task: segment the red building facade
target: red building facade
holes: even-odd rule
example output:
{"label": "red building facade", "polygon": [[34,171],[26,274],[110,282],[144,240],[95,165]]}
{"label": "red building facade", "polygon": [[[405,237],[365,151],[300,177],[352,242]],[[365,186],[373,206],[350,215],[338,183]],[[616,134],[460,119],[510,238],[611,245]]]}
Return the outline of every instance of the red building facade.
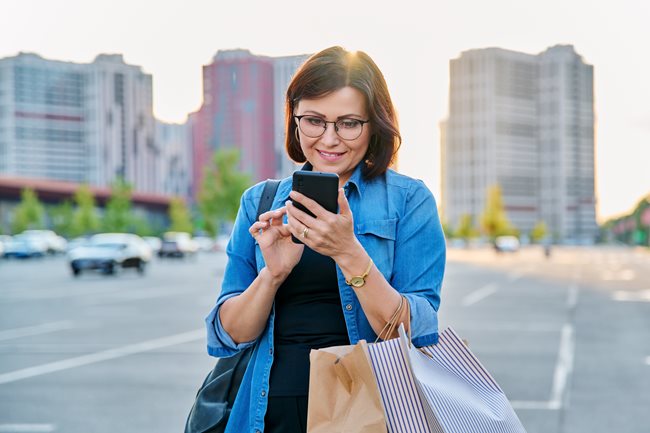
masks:
{"label": "red building facade", "polygon": [[239,148],[241,157],[240,166],[241,170],[250,174],[255,182],[275,177],[273,84],[273,62],[271,58],[253,55],[247,50],[218,51],[212,63],[203,67],[203,104],[200,110],[192,116],[194,157],[194,168],[193,190],[195,197],[200,188],[205,166],[209,161],[213,152],[219,149]]}

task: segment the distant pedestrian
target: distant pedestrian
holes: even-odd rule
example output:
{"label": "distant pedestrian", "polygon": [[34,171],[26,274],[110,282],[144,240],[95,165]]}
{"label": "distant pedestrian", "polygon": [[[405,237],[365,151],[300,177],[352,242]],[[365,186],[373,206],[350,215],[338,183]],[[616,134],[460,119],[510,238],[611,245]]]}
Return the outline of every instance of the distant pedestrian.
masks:
{"label": "distant pedestrian", "polygon": [[[219,297],[207,320],[209,354],[218,357],[229,357],[250,346],[255,347],[226,428],[228,433],[251,432],[284,433],[306,431],[307,400],[309,381],[309,353],[311,349],[356,343],[360,339],[372,341],[397,309],[403,294],[410,305],[412,341],[419,347],[437,342],[438,330],[437,314],[445,262],[445,243],[433,195],[422,182],[397,173],[389,168],[401,143],[396,114],[383,75],[371,58],[363,52],[349,52],[340,47],[330,47],[310,57],[293,77],[286,94],[286,146],[289,156],[306,170],[335,173],[339,175],[338,213],[330,213],[313,201],[292,191],[292,178],[282,179],[270,211],[253,220],[264,185],[260,183],[245,191],[227,250],[228,260]],[[314,218],[289,203],[289,199],[300,202],[318,217]],[[304,245],[292,242],[291,235],[301,239]]]}

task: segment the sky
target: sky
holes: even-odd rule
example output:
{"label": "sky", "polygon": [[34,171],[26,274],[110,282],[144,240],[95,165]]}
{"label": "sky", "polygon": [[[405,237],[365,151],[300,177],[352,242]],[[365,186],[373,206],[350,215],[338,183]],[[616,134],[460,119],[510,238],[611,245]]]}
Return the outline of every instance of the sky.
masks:
{"label": "sky", "polygon": [[164,121],[181,122],[201,105],[201,66],[209,63],[219,49],[245,48],[258,55],[278,56],[313,53],[333,45],[367,52],[383,71],[399,115],[403,139],[399,171],[424,180],[438,198],[440,194],[440,145],[439,122],[448,115],[449,60],[470,49],[495,47],[536,54],[556,44],[572,44],[585,61],[594,66],[596,127],[597,212],[599,220],[629,212],[641,198],[650,193],[650,57],[647,50],[650,39],[650,3],[639,0],[604,1],[600,0],[473,0],[434,1],[412,0],[392,1],[374,0],[311,2],[297,0],[249,1],[185,0],[181,1],[153,0],[0,0],[0,58],[15,55],[21,51],[34,52],[46,58],[89,63],[100,53],[122,53],[127,63],[138,65],[153,76],[155,116]]}

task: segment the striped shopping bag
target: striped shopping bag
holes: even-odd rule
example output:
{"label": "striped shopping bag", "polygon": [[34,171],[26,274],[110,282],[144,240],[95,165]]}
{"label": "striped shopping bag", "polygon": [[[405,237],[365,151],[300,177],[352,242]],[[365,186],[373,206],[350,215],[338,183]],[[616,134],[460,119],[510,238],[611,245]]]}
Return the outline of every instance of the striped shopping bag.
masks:
{"label": "striped shopping bag", "polygon": [[412,346],[404,331],[404,326],[399,327],[399,338],[368,345],[369,353],[386,413],[389,433],[525,433],[525,430],[501,388],[451,328],[441,332],[438,344],[419,349]]}

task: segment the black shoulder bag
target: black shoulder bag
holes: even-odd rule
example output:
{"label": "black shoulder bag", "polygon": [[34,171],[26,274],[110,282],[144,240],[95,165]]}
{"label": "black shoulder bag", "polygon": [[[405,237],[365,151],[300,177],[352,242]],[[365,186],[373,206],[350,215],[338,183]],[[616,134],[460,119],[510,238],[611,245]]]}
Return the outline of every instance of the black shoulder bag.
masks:
{"label": "black shoulder bag", "polygon": [[[214,368],[207,376],[197,393],[195,401],[186,421],[185,433],[223,433],[225,428],[241,383],[253,351],[254,345],[231,357],[219,359]],[[270,209],[280,181],[276,180],[267,180],[258,206],[256,220],[258,220],[260,215]]]}

